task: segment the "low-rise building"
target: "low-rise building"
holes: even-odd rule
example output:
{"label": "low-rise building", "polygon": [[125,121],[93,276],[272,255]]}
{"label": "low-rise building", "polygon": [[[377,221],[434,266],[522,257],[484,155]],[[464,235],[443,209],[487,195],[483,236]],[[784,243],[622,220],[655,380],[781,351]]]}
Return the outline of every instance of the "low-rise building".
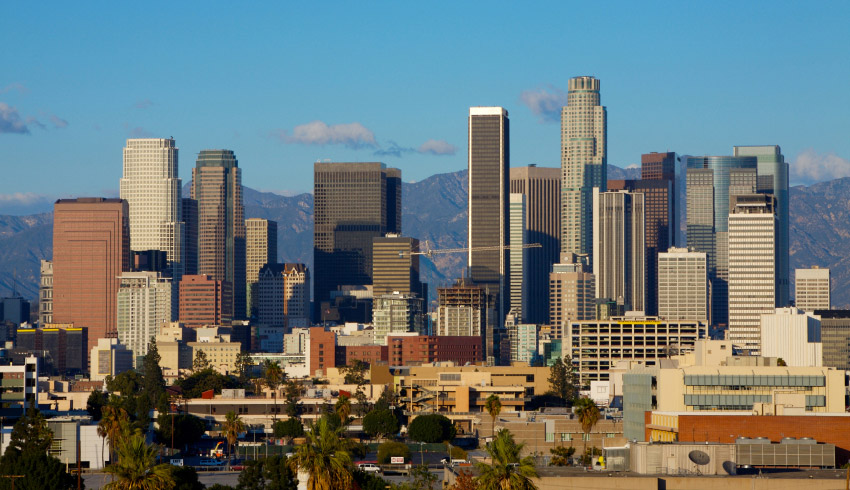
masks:
{"label": "low-rise building", "polygon": [[192,350],[192,357],[193,361],[197,358],[199,351],[204,353],[210,366],[222,374],[228,374],[237,371],[236,361],[238,355],[241,351],[241,343],[231,341],[231,333],[229,328],[223,327],[205,327],[196,329],[197,338],[197,342],[189,342],[188,345]]}
{"label": "low-rise building", "polygon": [[760,336],[761,354],[765,357],[773,357],[782,359],[787,366],[823,366],[823,355],[821,337],[821,319],[813,314],[793,307],[776,309],[775,313],[761,315],[761,327]]}
{"label": "low-rise building", "polygon": [[124,345],[120,344],[116,338],[100,338],[97,343],[91,350],[91,362],[90,379],[94,381],[103,381],[108,376],[114,376],[121,372],[133,369],[133,352],[128,349]]}
{"label": "low-rise building", "polygon": [[37,406],[38,394],[38,386],[37,382],[39,374],[38,367],[38,359],[33,356],[28,356],[22,365],[0,365],[0,399],[4,402],[0,406],[0,417],[9,418],[18,418],[24,416],[28,408]]}

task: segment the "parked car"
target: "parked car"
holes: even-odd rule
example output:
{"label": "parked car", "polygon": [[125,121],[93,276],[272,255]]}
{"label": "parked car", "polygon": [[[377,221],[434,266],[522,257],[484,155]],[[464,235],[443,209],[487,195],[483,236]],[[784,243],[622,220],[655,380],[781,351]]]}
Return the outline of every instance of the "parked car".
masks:
{"label": "parked car", "polygon": [[382,472],[380,466],[374,463],[358,463],[357,468],[365,472],[378,473]]}

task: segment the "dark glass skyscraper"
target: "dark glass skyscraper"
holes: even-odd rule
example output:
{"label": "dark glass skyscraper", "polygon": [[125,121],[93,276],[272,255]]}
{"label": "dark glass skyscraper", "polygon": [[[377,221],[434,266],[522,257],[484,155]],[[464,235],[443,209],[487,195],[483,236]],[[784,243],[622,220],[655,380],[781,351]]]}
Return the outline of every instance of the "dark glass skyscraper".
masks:
{"label": "dark glass skyscraper", "polygon": [[246,238],[240,168],[232,150],[201,150],[193,169],[191,197],[197,201],[198,213],[198,274],[208,275],[212,281],[228,281],[233,287],[233,306],[231,310],[235,319],[246,318]]}
{"label": "dark glass skyscraper", "polygon": [[[470,107],[468,124],[469,154],[468,242],[470,249],[468,256],[469,276],[474,284],[485,286],[498,295],[496,301],[496,328],[484,333],[486,359],[499,362],[499,334],[505,319],[509,287],[509,253],[504,247],[508,245],[509,235],[509,124],[508,113],[503,107]],[[485,247],[489,250],[473,250]]]}
{"label": "dark glass skyscraper", "polygon": [[687,245],[689,249],[707,253],[708,265],[708,273],[712,288],[712,320],[714,324],[728,324],[728,218],[730,211],[730,196],[752,194],[756,192],[757,182],[757,161],[754,157],[714,156],[688,157],[686,178],[687,192]]}
{"label": "dark glass skyscraper", "polygon": [[317,319],[322,318],[319,308],[322,301],[329,301],[331,292],[343,285],[372,285],[372,255],[373,239],[388,233],[401,233],[401,171],[376,162],[363,163],[314,163],[314,299]]}

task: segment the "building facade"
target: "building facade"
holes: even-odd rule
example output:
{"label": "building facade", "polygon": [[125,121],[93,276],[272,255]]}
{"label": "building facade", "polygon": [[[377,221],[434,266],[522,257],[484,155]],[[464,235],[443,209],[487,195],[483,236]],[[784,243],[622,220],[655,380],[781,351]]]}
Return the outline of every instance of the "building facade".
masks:
{"label": "building facade", "polygon": [[821,336],[822,344],[823,366],[846,371],[850,371],[850,310],[815,310],[813,313],[821,318]]}
{"label": "building facade", "polygon": [[373,284],[373,239],[391,233],[401,233],[401,171],[376,162],[360,163],[334,163],[314,163],[314,301],[317,319],[321,318],[321,303],[330,301],[332,292],[343,286],[359,286]]}
{"label": "building facade", "polygon": [[232,288],[229,282],[225,281],[215,280],[206,275],[197,275],[191,276],[185,275],[180,283],[180,297],[179,322],[191,328],[197,328],[209,325],[220,325],[229,324],[233,318],[232,309]]}
{"label": "building facade", "polygon": [[527,312],[529,296],[528,289],[527,271],[530,266],[528,258],[529,249],[521,248],[529,243],[525,224],[527,220],[526,200],[524,194],[513,193],[509,195],[509,243],[511,247],[509,251],[509,273],[510,281],[508,310],[514,312],[524,322],[526,310]]}
{"label": "building facade", "polygon": [[269,263],[261,268],[257,285],[257,293],[258,321],[261,325],[294,328],[308,327],[310,322],[310,275],[306,265],[291,263],[277,264]]}
{"label": "building facade", "polygon": [[525,222],[527,242],[541,244],[541,248],[533,248],[526,250],[527,263],[524,276],[527,294],[527,306],[523,316],[529,323],[546,324],[549,320],[549,307],[546,299],[548,295],[548,274],[553,264],[558,263],[560,256],[560,208],[561,172],[559,168],[545,168],[532,166],[510,168],[510,193],[524,194],[526,205],[526,218]]}
{"label": "building facade", "polygon": [[460,365],[478,363],[483,360],[481,343],[479,337],[467,337],[429,336],[424,335],[416,336],[397,336],[389,335],[387,339],[388,364],[392,366],[411,366],[450,361]]}
{"label": "building facade", "polygon": [[41,260],[40,267],[39,300],[39,324],[42,325],[53,322],[53,261]]}
{"label": "building facade", "polygon": [[374,297],[373,312],[374,338],[376,343],[384,344],[387,336],[393,334],[406,332],[427,333],[425,326],[424,303],[423,299],[415,295],[407,295],[399,293],[394,293]]}
{"label": "building facade", "polygon": [[566,324],[572,321],[595,320],[595,299],[596,291],[595,276],[587,270],[587,264],[571,253],[564,253],[561,262],[553,265],[550,275],[549,287],[550,323],[554,338],[560,338],[566,329]]}
{"label": "building facade", "polygon": [[621,191],[613,192],[600,192],[596,187],[593,191],[594,214],[593,219],[594,252],[593,271],[596,281],[596,297],[623,301],[627,310],[645,311],[646,267],[646,251],[644,234],[645,213],[644,194]]}
{"label": "building facade", "polygon": [[232,288],[231,309],[234,319],[246,318],[246,238],[241,180],[241,172],[233,150],[202,150],[199,154],[192,175],[191,198],[198,202],[198,274],[207,275],[213,280],[229,282]]}
{"label": "building facade", "polygon": [[[509,245],[509,199],[510,139],[508,111],[501,107],[471,107],[469,111],[468,129],[469,151],[468,158],[469,184],[467,242],[469,247],[467,264],[470,277],[473,283],[488,287],[496,299],[495,325],[502,326],[508,309],[510,285],[508,249],[503,248]],[[485,348],[488,358],[498,359],[500,339],[498,329],[484,329]],[[484,247],[488,250],[475,250]]]}
{"label": "building facade", "polygon": [[394,233],[390,233],[385,236],[373,238],[372,248],[373,256],[372,263],[373,295],[378,296],[397,292],[410,295],[416,295],[428,302],[427,285],[420,281],[420,256],[412,252],[419,252],[420,245],[419,240],[409,237],[404,237]]}
{"label": "building facade", "polygon": [[828,310],[831,308],[830,283],[830,269],[814,267],[809,269],[796,269],[795,274],[795,303],[796,307],[808,312],[813,312],[816,310]]}
{"label": "building facade", "polygon": [[781,358],[788,367],[818,367],[823,366],[821,319],[812,313],[802,311],[793,307],[776,308],[775,313],[761,315],[760,326],[760,336],[761,356]]}
{"label": "building facade", "polygon": [[703,252],[693,252],[686,249],[673,247],[664,252],[658,254],[658,317],[669,320],[695,320],[711,323],[710,316],[710,292],[707,271],[707,254]]}
{"label": "building facade", "polygon": [[494,297],[486,287],[471,284],[463,279],[450,288],[438,288],[439,303],[436,335],[441,336],[476,336],[482,339],[482,345],[484,345],[484,334],[488,328],[495,329],[495,304]]}
{"label": "building facade", "polygon": [[199,229],[198,216],[198,201],[190,198],[182,198],[182,220],[184,223],[184,253],[185,259],[184,270],[184,274],[189,275],[198,275],[198,233]]}
{"label": "building facade", "polygon": [[117,295],[120,275],[130,269],[128,203],[122,199],[80,198],[75,200],[59,199],[54,206],[53,253],[53,319],[55,323],[70,323],[87,327],[91,344],[97,343],[98,339],[113,338],[117,335],[116,321],[117,315]]}
{"label": "building facade", "polygon": [[171,278],[165,278],[155,272],[127,272],[120,275],[119,282],[117,309],[117,335],[119,342],[133,352],[134,367],[141,368],[141,360],[147,353],[149,343],[155,338],[161,325],[176,319],[176,308],[172,301],[172,290],[174,286]]}
{"label": "building facade", "polygon": [[568,83],[568,101],[561,114],[561,221],[561,251],[589,255],[591,264],[595,264],[593,257],[593,189],[597,188],[604,193],[607,189],[607,110],[601,104],[599,79],[588,76],[578,76],[570,79]]}
{"label": "building facade", "polygon": [[132,370],[133,368],[133,353],[120,343],[117,338],[99,338],[92,348],[90,354],[91,364],[90,379],[93,381],[104,381],[107,376],[114,376],[122,372]]}
{"label": "building facade", "polygon": [[258,317],[256,291],[260,270],[264,265],[277,263],[277,222],[258,218],[245,219],[246,241],[246,311],[249,317],[254,318]]}
{"label": "building facade", "polygon": [[129,209],[130,247],[132,251],[158,250],[166,252],[170,271],[173,278],[178,281],[184,272],[185,252],[183,244],[185,233],[185,224],[182,219],[181,180],[178,176],[178,149],[173,139],[153,138],[128,139],[123,150],[123,173],[120,182],[120,197],[127,201]]}
{"label": "building facade", "polygon": [[775,198],[771,195],[752,194],[734,196],[731,200],[732,211],[728,218],[728,271],[729,338],[741,348],[757,354],[760,352],[760,315],[773,313],[778,305],[777,286],[777,263]]}

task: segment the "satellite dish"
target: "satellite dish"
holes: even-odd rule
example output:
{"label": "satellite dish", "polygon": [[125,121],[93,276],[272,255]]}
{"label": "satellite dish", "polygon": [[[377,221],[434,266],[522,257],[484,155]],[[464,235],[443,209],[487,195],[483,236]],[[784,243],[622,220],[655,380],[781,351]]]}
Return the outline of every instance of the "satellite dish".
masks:
{"label": "satellite dish", "polygon": [[698,450],[693,450],[688,454],[689,459],[694,463],[698,465],[707,465],[710,461],[710,456],[706,453],[702,451]]}

